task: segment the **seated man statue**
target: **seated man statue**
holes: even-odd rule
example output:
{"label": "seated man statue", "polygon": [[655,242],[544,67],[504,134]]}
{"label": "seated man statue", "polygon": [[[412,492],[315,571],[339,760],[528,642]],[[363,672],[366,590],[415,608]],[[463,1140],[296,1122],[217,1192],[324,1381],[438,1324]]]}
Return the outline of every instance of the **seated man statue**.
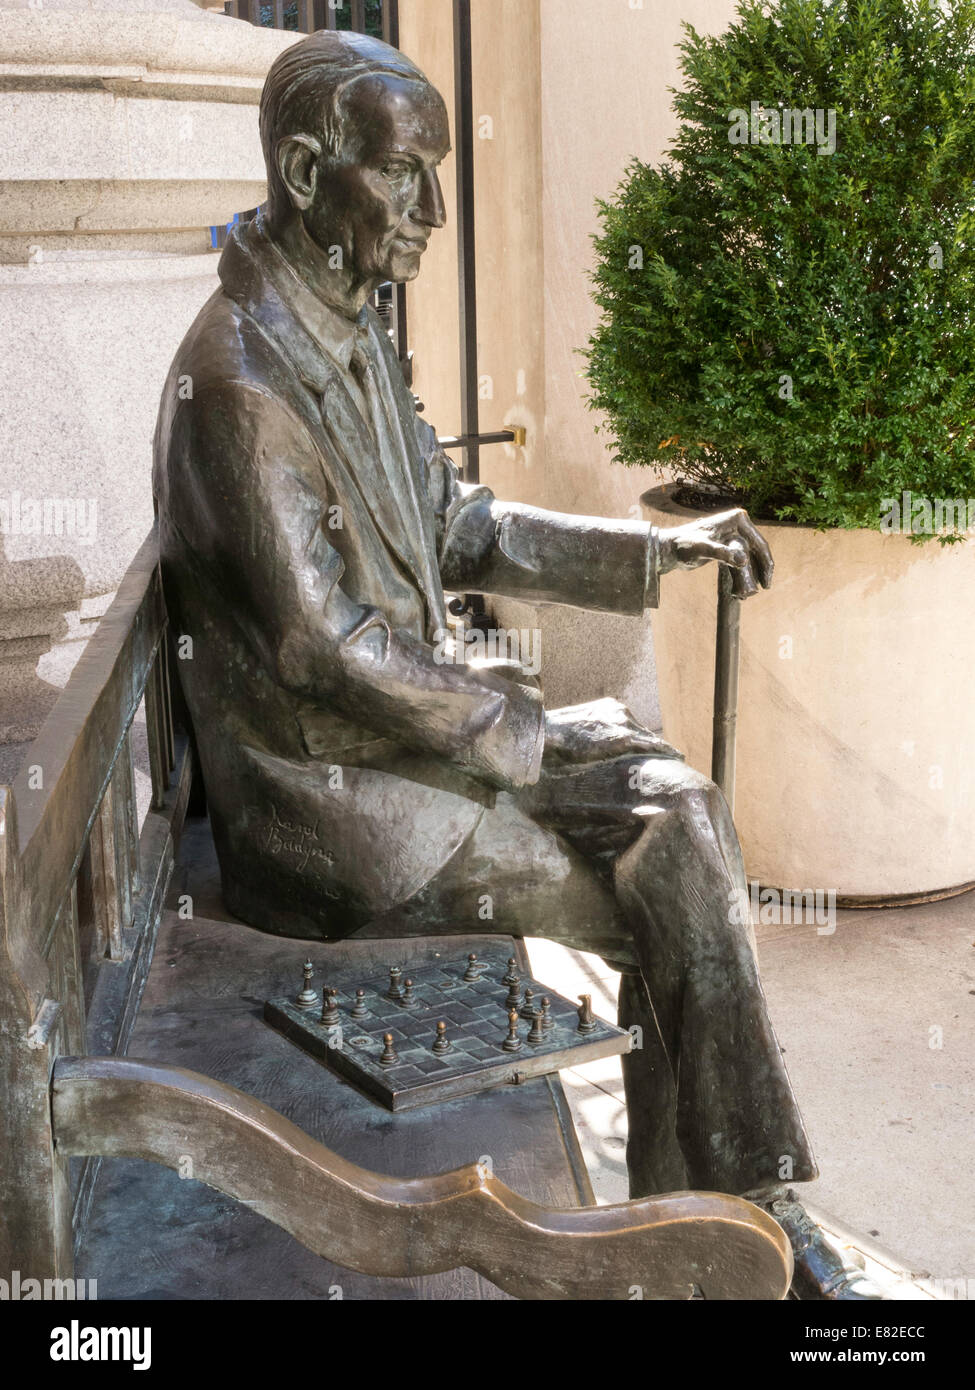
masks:
{"label": "seated man statue", "polygon": [[276,59],[263,90],[260,118],[269,200],[252,221],[234,228],[220,261],[221,287],[203,308],[180,348],[164,391],[156,438],[154,486],[166,601],[202,769],[227,908],[258,929],[300,939],[483,931],[542,936],[601,955],[622,973],[620,1023],[642,1029],[642,1046],[624,1058],[632,1196],[697,1188],[747,1196],[773,1212],[794,1241],[798,1286],[814,1297],[876,1296],[830,1250],[783,1180],[811,1180],[817,1171],[766,1009],[747,912],[743,862],[728,806],[717,788],[614,700],[548,711],[537,688],[506,671],[447,658],[444,588],[637,616],[657,604],[660,576],[712,560],[730,567],[741,599],[771,582],[771,554],[742,510],[673,528],[565,515],[498,501],[486,486],[464,485],[417,408],[370,298],[381,283],[413,280],[432,232],[446,222],[437,168],[451,148],[444,100],[404,54],[370,37],[331,31],[307,36]]}

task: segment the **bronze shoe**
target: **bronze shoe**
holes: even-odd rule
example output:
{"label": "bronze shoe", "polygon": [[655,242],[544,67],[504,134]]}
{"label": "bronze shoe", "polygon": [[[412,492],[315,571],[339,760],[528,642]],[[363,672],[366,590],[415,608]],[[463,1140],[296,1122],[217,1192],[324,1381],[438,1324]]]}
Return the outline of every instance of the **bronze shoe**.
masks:
{"label": "bronze shoe", "polygon": [[858,1267],[845,1261],[827,1239],[791,1191],[767,1203],[766,1209],[783,1228],[792,1244],[795,1266],[791,1292],[796,1299],[807,1301],[882,1301],[885,1297],[881,1289]]}

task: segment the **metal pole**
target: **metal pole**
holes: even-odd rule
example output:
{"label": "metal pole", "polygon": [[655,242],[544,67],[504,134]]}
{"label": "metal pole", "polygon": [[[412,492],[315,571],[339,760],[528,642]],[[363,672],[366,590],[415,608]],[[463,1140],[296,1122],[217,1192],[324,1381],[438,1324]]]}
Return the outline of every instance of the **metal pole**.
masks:
{"label": "metal pole", "polygon": [[328,6],[326,0],[298,0],[298,29],[301,33],[310,34],[326,27]]}
{"label": "metal pole", "polygon": [[[412,385],[411,374],[408,370],[408,341],[407,288],[405,284],[395,284],[393,288],[393,319],[395,348],[409,385]],[[400,31],[399,0],[383,0],[382,11],[383,39],[397,49],[400,45]]]}
{"label": "metal pole", "polygon": [[736,757],[736,736],[739,690],[741,601],[734,596],[731,572],[724,565],[719,568],[718,591],[711,777],[723,792],[730,808],[734,810]]}
{"label": "metal pole", "polygon": [[455,96],[455,130],[458,224],[458,271],[461,350],[461,428],[458,434],[471,440],[465,447],[465,481],[479,482],[479,426],[476,280],[473,152],[474,138],[472,89],[471,0],[453,0]]}
{"label": "metal pole", "polygon": [[393,47],[400,48],[399,0],[383,0],[382,11],[383,39]]}

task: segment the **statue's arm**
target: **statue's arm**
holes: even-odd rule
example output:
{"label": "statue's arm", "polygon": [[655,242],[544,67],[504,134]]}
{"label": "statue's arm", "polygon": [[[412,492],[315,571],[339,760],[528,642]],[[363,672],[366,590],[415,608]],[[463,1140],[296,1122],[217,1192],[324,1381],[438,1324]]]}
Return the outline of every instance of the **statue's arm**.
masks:
{"label": "statue's arm", "polygon": [[462,485],[453,464],[431,442],[433,431],[421,422],[421,442],[431,450],[428,464],[440,526],[440,567],[444,586],[458,591],[490,593],[532,602],[549,602],[620,614],[639,615],[659,602],[660,551],[658,530],[649,523],[563,514],[521,504],[500,502],[487,487]]}
{"label": "statue's arm", "polygon": [[437,660],[437,649],[402,630],[394,630],[381,610],[354,602],[343,589],[344,561],[328,527],[328,464],[303,421],[278,400],[243,383],[224,383],[203,390],[179,408],[192,414],[183,425],[187,477],[193,478],[178,518],[189,546],[219,572],[222,586],[273,679],[296,696],[335,711],[378,734],[447,759],[493,785],[509,789],[532,783],[538,779],[543,745],[544,709],[538,692],[493,675]]}
{"label": "statue's arm", "polygon": [[659,561],[656,529],[647,523],[565,514],[498,500],[486,489],[478,489],[478,494],[464,498],[445,536],[441,572],[446,588],[510,597],[534,603],[547,602],[612,613],[638,616],[659,602]]}

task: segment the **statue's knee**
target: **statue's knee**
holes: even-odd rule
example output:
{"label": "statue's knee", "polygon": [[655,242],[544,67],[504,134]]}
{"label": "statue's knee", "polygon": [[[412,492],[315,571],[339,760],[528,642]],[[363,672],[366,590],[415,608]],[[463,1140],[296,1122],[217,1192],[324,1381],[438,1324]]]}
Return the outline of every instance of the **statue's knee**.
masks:
{"label": "statue's knee", "polygon": [[631,781],[632,788],[638,798],[646,802],[670,798],[677,801],[712,801],[721,797],[720,790],[709,777],[684,763],[674,760],[647,759],[636,769]]}

